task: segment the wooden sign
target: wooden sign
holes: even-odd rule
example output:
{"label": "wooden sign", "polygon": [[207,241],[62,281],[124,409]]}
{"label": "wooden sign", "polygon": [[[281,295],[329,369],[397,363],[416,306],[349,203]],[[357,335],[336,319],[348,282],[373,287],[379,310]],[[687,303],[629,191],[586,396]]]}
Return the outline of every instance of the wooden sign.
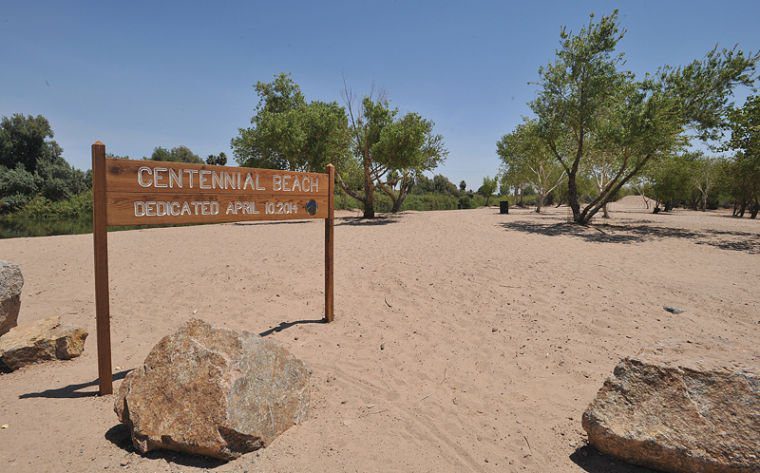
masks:
{"label": "wooden sign", "polygon": [[262,169],[216,166],[196,164],[106,159],[106,204],[108,208],[108,225],[178,224],[255,220],[272,220],[318,218],[327,218],[328,206],[329,174],[303,173]]}
{"label": "wooden sign", "polygon": [[334,167],[328,164],[326,173],[314,173],[169,162],[105,159],[105,145],[97,141],[92,147],[93,193],[93,224],[99,379],[100,395],[112,393],[112,376],[110,346],[110,317],[108,286],[107,226],[182,224],[265,220],[325,219],[325,321],[333,321],[333,275]]}

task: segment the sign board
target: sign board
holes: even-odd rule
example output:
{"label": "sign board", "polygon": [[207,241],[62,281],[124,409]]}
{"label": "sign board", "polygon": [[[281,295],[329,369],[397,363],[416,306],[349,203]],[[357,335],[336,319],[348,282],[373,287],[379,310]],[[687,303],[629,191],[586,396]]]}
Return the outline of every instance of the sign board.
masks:
{"label": "sign board", "polygon": [[252,220],[282,220],[286,219],[327,218],[329,182],[329,174],[307,173],[262,169],[216,166],[196,164],[106,159],[106,204],[108,208],[108,225],[136,225],[201,223]]}
{"label": "sign board", "polygon": [[333,261],[334,167],[328,164],[326,173],[313,173],[168,162],[105,159],[105,145],[97,141],[92,147],[93,193],[93,235],[94,239],[97,333],[100,394],[112,394],[112,380],[110,346],[110,315],[108,289],[107,226],[183,224],[265,220],[325,219],[325,321],[333,321]]}

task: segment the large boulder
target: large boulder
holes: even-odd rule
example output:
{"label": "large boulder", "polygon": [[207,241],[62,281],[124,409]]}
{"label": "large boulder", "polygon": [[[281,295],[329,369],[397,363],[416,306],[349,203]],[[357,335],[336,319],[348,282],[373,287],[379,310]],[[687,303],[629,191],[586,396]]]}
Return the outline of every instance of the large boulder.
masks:
{"label": "large boulder", "polygon": [[7,370],[14,370],[26,365],[48,360],[67,360],[78,356],[84,351],[84,344],[88,334],[84,329],[63,325],[57,315],[50,318],[15,327],[0,338],[0,368]]}
{"label": "large boulder", "polygon": [[283,348],[255,334],[215,328],[200,320],[190,320],[175,333],[162,339],[152,350],[142,366],[130,372],[120,387],[114,407],[119,419],[130,428],[133,445],[142,453],[157,449],[165,449],[229,460],[267,445],[288,428],[306,418],[309,402],[308,371],[304,364]]}
{"label": "large boulder", "polygon": [[669,472],[732,473],[760,473],[760,380],[756,374],[743,370],[729,370],[721,368],[705,370],[671,364],[644,357],[623,359],[614,370],[614,376],[607,380],[583,416],[582,424],[588,435],[590,443],[598,450],[628,462]]}
{"label": "large boulder", "polygon": [[12,328],[16,326],[20,307],[20,296],[24,281],[19,265],[0,260],[0,336],[6,333]]}

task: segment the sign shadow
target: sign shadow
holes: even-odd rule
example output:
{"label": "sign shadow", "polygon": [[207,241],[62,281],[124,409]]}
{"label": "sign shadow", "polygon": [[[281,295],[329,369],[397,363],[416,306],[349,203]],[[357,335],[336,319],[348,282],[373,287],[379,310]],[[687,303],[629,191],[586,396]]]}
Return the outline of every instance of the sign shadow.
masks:
{"label": "sign shadow", "polygon": [[311,319],[301,320],[282,322],[276,326],[261,332],[258,334],[262,337],[266,337],[273,334],[284,330],[297,325],[308,324],[323,324],[328,323],[326,319]]}
{"label": "sign shadow", "polygon": [[[88,382],[68,385],[63,387],[49,389],[42,391],[23,394],[19,396],[19,399],[40,398],[63,399],[70,399],[86,397],[90,397],[98,395],[98,389],[93,390],[81,391],[82,389],[90,387],[97,387],[99,383],[98,378]],[[112,381],[122,380],[132,369],[128,369],[113,374]]]}

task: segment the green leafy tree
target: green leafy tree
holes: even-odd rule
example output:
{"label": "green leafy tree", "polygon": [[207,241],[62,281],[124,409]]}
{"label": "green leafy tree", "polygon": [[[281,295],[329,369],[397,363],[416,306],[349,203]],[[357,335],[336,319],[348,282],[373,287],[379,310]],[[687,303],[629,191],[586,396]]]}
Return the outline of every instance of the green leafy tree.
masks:
{"label": "green leafy tree", "polygon": [[657,166],[653,166],[648,173],[650,177],[652,190],[656,201],[654,212],[656,213],[662,210],[660,204],[664,204],[664,211],[669,211],[675,206],[688,200],[692,187],[691,182],[690,161],[690,157],[685,154],[674,155],[663,157],[658,161]]}
{"label": "green leafy tree", "polygon": [[482,195],[485,199],[485,206],[488,206],[491,197],[496,191],[498,186],[498,182],[496,177],[489,177],[487,176],[483,178],[483,183],[478,190],[478,194]]}
{"label": "green leafy tree", "polygon": [[734,216],[743,217],[746,210],[749,206],[751,218],[756,218],[760,209],[760,96],[756,95],[748,98],[743,107],[732,109],[728,115],[728,127],[731,134],[725,145],[726,149],[734,150],[736,155],[732,163],[726,171],[728,175],[728,186],[734,199]]}
{"label": "green leafy tree", "polygon": [[53,131],[48,121],[42,115],[36,116],[15,114],[10,117],[3,117],[0,121],[0,211],[7,212],[18,210],[39,195],[51,200],[60,200],[68,198],[87,189],[87,183],[85,173],[72,167],[63,159],[61,147],[52,139]]}
{"label": "green leafy tree", "polygon": [[708,201],[711,194],[721,179],[719,174],[722,169],[718,158],[704,156],[701,152],[696,152],[691,154],[689,166],[691,186],[699,192],[697,206],[702,211],[706,211],[708,207]]}
{"label": "green leafy tree", "polygon": [[353,165],[338,173],[338,181],[345,192],[363,204],[363,218],[373,218],[375,214],[375,190],[378,189],[392,200],[392,212],[398,211],[419,175],[436,167],[445,157],[447,153],[443,145],[443,137],[432,133],[433,123],[412,112],[398,118],[398,110],[390,108],[389,102],[383,98],[377,99],[368,96],[363,99],[358,110],[355,109],[351,94],[346,89],[346,99],[352,139]]}
{"label": "green leafy tree", "polygon": [[26,170],[23,164],[19,163],[13,168],[8,168],[4,166],[0,166],[0,212],[3,213],[13,211],[22,207],[38,194],[38,179],[36,179],[35,174]]}
{"label": "green leafy tree", "polygon": [[162,147],[156,147],[149,158],[143,158],[155,161],[178,162],[198,164],[202,164],[204,161],[199,156],[194,153],[186,146],[180,145],[169,150]]}
{"label": "green leafy tree", "polygon": [[53,160],[61,156],[61,149],[53,139],[53,131],[47,119],[41,115],[36,116],[19,114],[14,114],[10,117],[3,117],[0,121],[0,165],[10,168],[14,168],[20,163],[27,171],[34,172],[40,162]]}
{"label": "green leafy tree", "polygon": [[433,192],[444,194],[453,195],[458,195],[457,188],[445,175],[441,174],[436,174],[433,178]]}
{"label": "green leafy tree", "polygon": [[208,156],[206,160],[206,164],[222,166],[226,165],[227,161],[227,157],[224,152],[220,152],[217,156],[212,154]]}
{"label": "green leafy tree", "polygon": [[344,165],[349,152],[350,138],[345,110],[335,102],[306,101],[299,87],[288,74],[283,73],[276,76],[272,83],[258,82],[255,87],[259,98],[259,102],[249,128],[240,128],[238,136],[232,139],[232,147],[237,162],[243,166],[247,166],[298,171],[324,171],[327,164],[332,163],[340,170]]}
{"label": "green leafy tree", "polygon": [[540,213],[546,197],[563,182],[565,176],[562,168],[551,153],[540,135],[537,122],[533,120],[529,120],[517,126],[513,132],[503,136],[497,144],[497,153],[502,161],[502,187],[514,187],[524,188],[527,184],[536,191],[536,212]]}
{"label": "green leafy tree", "polygon": [[459,184],[459,191],[463,193],[466,192],[466,187],[467,185],[465,180],[461,180]]}
{"label": "green leafy tree", "polygon": [[[554,62],[540,69],[540,92],[530,105],[537,117],[541,134],[551,152],[565,171],[567,178],[567,197],[576,223],[586,224],[612,199],[629,180],[641,173],[650,161],[671,155],[688,143],[688,130],[701,139],[716,138],[719,127],[724,123],[733,88],[738,84],[752,85],[758,55],[735,50],[712,50],[702,59],[681,67],[666,66],[638,81],[632,72],[621,70],[624,55],[615,51],[621,37],[616,11],[596,22],[592,16],[588,25],[575,34],[561,30],[561,44]],[[582,209],[578,187],[579,175],[583,174],[593,156],[603,153],[609,157],[612,165],[609,178],[603,188]]]}

